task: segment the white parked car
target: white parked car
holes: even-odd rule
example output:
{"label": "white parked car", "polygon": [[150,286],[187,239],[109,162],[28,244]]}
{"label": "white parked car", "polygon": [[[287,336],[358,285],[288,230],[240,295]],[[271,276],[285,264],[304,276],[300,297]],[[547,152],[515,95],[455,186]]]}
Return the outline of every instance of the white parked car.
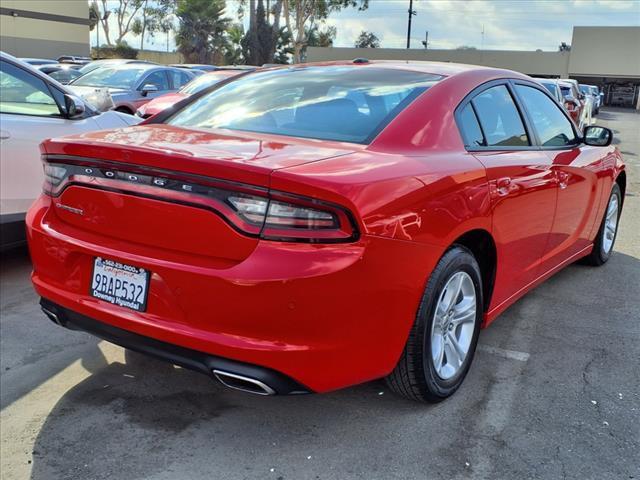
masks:
{"label": "white parked car", "polygon": [[29,65],[0,51],[0,248],[5,249],[24,242],[24,217],[28,208],[41,191],[43,180],[43,171],[40,159],[39,145],[44,139],[96,130],[124,127],[141,122],[139,118],[112,111],[100,113],[77,97],[66,87]]}

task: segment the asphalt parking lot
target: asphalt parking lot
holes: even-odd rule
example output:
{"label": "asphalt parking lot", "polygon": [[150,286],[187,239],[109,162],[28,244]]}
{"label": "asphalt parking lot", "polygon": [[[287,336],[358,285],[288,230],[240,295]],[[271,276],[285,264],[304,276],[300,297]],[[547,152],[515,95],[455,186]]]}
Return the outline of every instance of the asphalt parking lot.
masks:
{"label": "asphalt parking lot", "polygon": [[640,478],[640,173],[640,113],[627,110],[603,109],[596,123],[611,127],[627,162],[629,184],[614,256],[603,268],[571,265],[517,303],[480,335],[480,349],[466,381],[454,398],[437,405],[421,405],[394,396],[381,380],[330,394],[293,397],[258,397],[230,391],[199,374],[135,355],[83,333],[67,331],[48,321],[40,311],[29,281],[30,264],[25,250],[2,257],[0,334],[1,470],[3,479],[272,479],[467,479],[617,479]]}

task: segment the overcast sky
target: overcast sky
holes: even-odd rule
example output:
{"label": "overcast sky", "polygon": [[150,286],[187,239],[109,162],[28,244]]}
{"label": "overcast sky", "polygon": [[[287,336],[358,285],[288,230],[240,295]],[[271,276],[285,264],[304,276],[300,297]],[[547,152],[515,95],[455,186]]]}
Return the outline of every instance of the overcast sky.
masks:
{"label": "overcast sky", "polygon": [[[561,42],[571,43],[572,26],[640,26],[640,0],[414,0],[413,7],[418,13],[413,19],[411,48],[423,48],[421,41],[425,39],[425,32],[429,30],[429,48],[456,48],[463,45],[486,49],[531,50],[541,49],[555,51]],[[356,9],[347,9],[332,15],[325,24],[337,27],[337,36],[334,47],[351,47],[362,30],[371,31],[379,37],[384,48],[406,48],[407,21],[409,0],[369,0],[369,9],[361,12]],[[159,35],[145,43],[147,49],[166,50],[166,35]],[[228,0],[226,15],[237,21],[237,0]],[[139,48],[140,40],[132,37],[126,39],[134,47]],[[170,37],[169,48],[173,51],[174,41]],[[95,45],[95,31],[91,42]]]}

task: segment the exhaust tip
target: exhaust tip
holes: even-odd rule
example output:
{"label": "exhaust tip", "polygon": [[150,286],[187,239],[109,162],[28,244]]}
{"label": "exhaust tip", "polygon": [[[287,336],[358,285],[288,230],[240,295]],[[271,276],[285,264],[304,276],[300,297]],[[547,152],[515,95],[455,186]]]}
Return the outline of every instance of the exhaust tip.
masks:
{"label": "exhaust tip", "polygon": [[260,395],[275,395],[276,391],[264,383],[256,379],[239,375],[224,371],[214,369],[213,372],[214,376],[224,385],[229,388],[249,393]]}
{"label": "exhaust tip", "polygon": [[45,315],[54,323],[61,326],[62,324],[57,314],[48,309],[44,307],[40,307]]}

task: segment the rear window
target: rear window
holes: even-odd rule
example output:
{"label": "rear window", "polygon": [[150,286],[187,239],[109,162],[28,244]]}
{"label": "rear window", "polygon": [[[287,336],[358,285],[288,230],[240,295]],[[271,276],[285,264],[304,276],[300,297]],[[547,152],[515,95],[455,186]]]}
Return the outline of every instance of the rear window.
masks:
{"label": "rear window", "polygon": [[201,128],[217,128],[357,143],[367,143],[404,108],[413,100],[443,77],[411,71],[383,68],[346,66],[342,67],[295,67],[254,73],[229,83],[197,99],[168,119],[167,123],[178,126]]}

